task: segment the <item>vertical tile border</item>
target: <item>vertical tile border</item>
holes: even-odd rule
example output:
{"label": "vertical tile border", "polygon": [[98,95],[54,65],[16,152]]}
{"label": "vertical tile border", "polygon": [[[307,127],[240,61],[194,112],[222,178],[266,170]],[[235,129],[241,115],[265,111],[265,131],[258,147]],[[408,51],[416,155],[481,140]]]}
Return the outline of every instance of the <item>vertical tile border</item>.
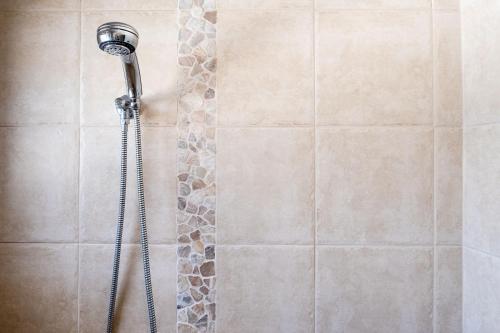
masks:
{"label": "vertical tile border", "polygon": [[215,226],[216,190],[215,178],[216,128],[216,101],[215,97],[216,81],[216,31],[215,27],[217,16],[215,0],[178,0],[178,52],[179,84],[177,167],[178,188],[177,229],[177,329],[178,333],[215,332],[215,256],[216,230]]}

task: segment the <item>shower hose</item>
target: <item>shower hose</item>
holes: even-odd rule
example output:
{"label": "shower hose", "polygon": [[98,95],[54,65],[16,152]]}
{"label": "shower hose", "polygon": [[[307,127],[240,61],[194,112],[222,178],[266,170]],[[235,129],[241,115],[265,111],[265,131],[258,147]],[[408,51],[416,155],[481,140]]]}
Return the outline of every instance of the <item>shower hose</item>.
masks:
{"label": "shower hose", "polygon": [[[137,187],[139,210],[140,237],[145,284],[150,331],[152,333],[157,333],[156,319],[155,315],[151,276],[146,220],[146,215],[144,189],[141,136],[140,114],[138,106],[132,108],[135,124],[136,158],[137,180]],[[122,120],[121,133],[121,166],[119,198],[119,205],[116,234],[115,248],[112,278],[107,327],[107,333],[112,333],[117,293],[120,261],[123,230],[125,210],[127,177],[127,159],[128,137],[128,122]]]}

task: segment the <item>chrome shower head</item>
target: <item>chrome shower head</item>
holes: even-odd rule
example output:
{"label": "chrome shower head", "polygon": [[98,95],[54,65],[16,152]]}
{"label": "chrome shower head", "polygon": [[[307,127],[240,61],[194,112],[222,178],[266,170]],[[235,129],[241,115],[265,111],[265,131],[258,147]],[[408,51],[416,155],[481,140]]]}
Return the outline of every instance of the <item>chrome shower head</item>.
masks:
{"label": "chrome shower head", "polygon": [[126,81],[127,91],[127,95],[132,99],[138,100],[142,94],[142,87],[139,68],[136,53],[135,53],[138,43],[139,35],[136,29],[127,24],[119,22],[109,22],[99,26],[97,29],[97,41],[99,48],[109,54],[121,57]]}
{"label": "chrome shower head", "polygon": [[139,36],[137,30],[127,24],[119,22],[108,22],[98,27],[97,32],[97,41],[100,49],[112,55],[125,56],[134,52],[137,46]]}

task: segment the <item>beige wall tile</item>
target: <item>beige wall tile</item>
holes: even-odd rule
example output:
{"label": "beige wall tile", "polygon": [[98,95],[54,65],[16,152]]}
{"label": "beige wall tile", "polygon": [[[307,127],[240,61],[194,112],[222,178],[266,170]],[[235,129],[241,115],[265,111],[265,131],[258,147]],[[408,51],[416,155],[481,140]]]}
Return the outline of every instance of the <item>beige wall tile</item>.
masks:
{"label": "beige wall tile", "polygon": [[500,225],[497,220],[500,215],[500,189],[498,185],[500,181],[500,125],[494,125],[466,129],[464,137],[464,244],[476,248],[495,254],[500,256]]}
{"label": "beige wall tile", "polygon": [[314,113],[313,25],[313,15],[303,11],[287,10],[285,11],[259,12],[222,12],[219,16],[217,38],[218,66],[218,116],[219,124],[224,126],[237,125],[313,124]]}
{"label": "beige wall tile", "polygon": [[439,10],[460,10],[460,0],[433,0],[433,8]]}
{"label": "beige wall tile", "polygon": [[317,240],[322,244],[338,243],[343,244],[403,243],[418,244],[428,244],[432,242],[433,226],[433,137],[431,129],[413,128],[322,128],[318,131],[317,178],[317,199],[318,215]]}
{"label": "beige wall tile", "polygon": [[0,332],[32,332],[42,333],[65,332],[73,333],[77,331],[77,245],[21,244],[0,244],[0,296]]}
{"label": "beige wall tile", "polygon": [[299,243],[308,244],[313,243],[314,209],[313,199],[314,189],[314,156],[313,131],[309,129],[274,128],[274,129],[218,129],[217,178],[218,187],[217,200],[218,218],[217,222],[218,242],[224,244],[246,244],[250,243],[279,244]]}
{"label": "beige wall tile", "polygon": [[434,56],[435,60],[434,67],[434,94],[435,124],[440,125],[451,125],[462,126],[462,70],[460,36],[460,14],[457,12],[445,12],[439,11],[434,13]]}
{"label": "beige wall tile", "polygon": [[430,11],[342,11],[330,13],[319,13],[317,25],[317,118],[319,124],[354,124],[358,125],[391,124],[432,124],[432,64],[431,41],[431,22]]}
{"label": "beige wall tile", "polygon": [[50,241],[55,242],[64,241],[71,242],[77,239],[77,211],[78,148],[77,131],[69,126],[45,126],[41,127],[0,127],[0,241],[9,242],[37,242]]}
{"label": "beige wall tile", "polygon": [[[80,239],[84,242],[101,242],[110,243],[114,242],[116,225],[119,189],[120,169],[120,129],[116,127],[98,128],[91,127],[82,129],[81,138],[80,197]],[[176,132],[175,128],[148,127],[143,129],[143,158],[148,229],[150,241],[154,243],[175,243],[176,237],[175,211],[176,207]],[[129,130],[128,183],[124,237],[125,242],[138,242],[139,236],[135,160],[135,137],[132,126]]]}
{"label": "beige wall tile", "polygon": [[222,246],[217,248],[217,332],[265,333],[286,332],[313,332],[314,291],[313,248],[304,246],[296,247],[287,246],[269,247]]}
{"label": "beige wall tile", "polygon": [[256,10],[279,9],[295,8],[308,9],[312,9],[313,7],[314,0],[248,0],[244,1],[238,0],[217,0],[217,8],[219,11],[230,10]]}
{"label": "beige wall tile", "polygon": [[462,128],[436,128],[435,133],[436,167],[435,173],[436,185],[436,220],[437,242],[440,244],[461,244],[462,238],[462,194],[463,190],[462,183]]}
{"label": "beige wall tile", "polygon": [[177,6],[177,0],[151,0],[145,1],[123,0],[81,0],[83,10],[176,10]]}
{"label": "beige wall tile", "polygon": [[500,84],[500,63],[498,56],[500,52],[500,44],[497,37],[500,26],[500,2],[491,0],[479,2],[472,0],[464,0],[462,8],[462,26],[464,81],[464,109],[465,125],[496,122],[500,122],[500,94],[498,93]]}
{"label": "beige wall tile", "polygon": [[462,333],[462,251],[461,247],[438,247],[436,252],[437,254],[437,275],[435,295],[436,309],[435,333]]}
{"label": "beige wall tile", "polygon": [[[114,245],[80,245],[80,314],[80,333],[87,333],[102,332],[106,330],[107,316],[112,268],[114,249]],[[149,326],[148,322],[141,252],[139,245],[125,245],[122,252],[122,259],[120,268],[119,295],[117,300],[115,328],[116,332],[146,332]],[[176,298],[176,252],[174,246],[162,246],[154,245],[150,247],[151,259],[151,272],[157,322],[159,332],[176,332],[176,314],[175,310]]]}
{"label": "beige wall tile", "polygon": [[77,119],[79,103],[79,72],[80,14],[75,12],[46,12],[42,13],[32,12],[0,12],[0,29],[3,35],[0,41],[0,74],[0,100],[2,104],[2,111],[0,117],[0,124],[39,123],[52,123],[71,122]]}
{"label": "beige wall tile", "polygon": [[17,11],[26,10],[75,10],[80,11],[80,0],[16,0],[2,0],[0,3],[0,10],[13,10]]}
{"label": "beige wall tile", "polygon": [[110,21],[124,21],[138,29],[140,36],[139,45],[137,51],[142,78],[143,88],[143,123],[150,124],[176,124],[177,104],[176,71],[177,65],[177,37],[176,12],[130,12],[84,13],[82,31],[82,93],[81,98],[82,104],[81,119],[84,124],[105,124],[118,125],[119,121],[114,108],[114,98],[123,95],[125,91],[125,85],[120,58],[111,56],[101,51],[96,42],[96,29],[100,24]]}
{"label": "beige wall tile", "polygon": [[319,247],[317,260],[316,309],[316,332],[321,333],[348,332],[352,333],[381,332],[432,332],[432,287],[433,279],[432,250],[423,248],[341,248]]}
{"label": "beige wall tile", "polygon": [[500,258],[491,256],[464,247],[464,320],[463,331],[467,333],[491,333],[500,331],[500,301],[500,290],[498,287],[500,284]]}
{"label": "beige wall tile", "polygon": [[316,9],[321,10],[355,9],[431,9],[431,0],[316,0]]}

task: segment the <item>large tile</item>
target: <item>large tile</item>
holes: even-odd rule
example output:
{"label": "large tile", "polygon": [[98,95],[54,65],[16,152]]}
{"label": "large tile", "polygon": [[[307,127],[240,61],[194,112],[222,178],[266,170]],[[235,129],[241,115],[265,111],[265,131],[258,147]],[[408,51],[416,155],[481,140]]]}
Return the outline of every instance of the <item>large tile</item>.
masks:
{"label": "large tile", "polygon": [[0,41],[0,73],[0,100],[2,104],[2,111],[0,117],[0,124],[39,123],[51,123],[72,122],[77,119],[79,104],[79,66],[80,28],[80,14],[75,12],[0,12],[0,29],[3,35]]}
{"label": "large tile", "polygon": [[257,12],[252,11],[226,12],[220,13],[217,29],[218,67],[217,78],[218,92],[218,120],[220,125],[265,125],[288,124],[312,124],[314,117],[314,104],[313,25],[313,15],[303,11],[293,10]]}
{"label": "large tile", "polygon": [[434,94],[435,124],[440,125],[449,125],[462,126],[462,70],[460,36],[460,14],[457,12],[443,12],[439,11],[434,14]]}
{"label": "large tile", "polygon": [[[84,242],[103,242],[110,243],[114,242],[118,209],[120,169],[120,129],[116,127],[98,128],[90,127],[82,129],[81,138],[80,204],[80,239]],[[151,127],[143,129],[143,158],[147,219],[150,241],[154,243],[175,243],[176,239],[175,211],[176,207],[176,130],[172,128]],[[136,183],[135,152],[135,136],[132,125],[129,131],[128,181],[124,235],[124,242],[137,242],[139,238],[138,207]]]}
{"label": "large tile", "polygon": [[[106,328],[114,249],[113,245],[82,245],[80,251],[80,276],[79,333],[105,332]],[[115,316],[114,332],[146,332],[149,326],[148,322],[141,252],[139,245],[125,245],[122,251],[118,292]],[[176,252],[174,246],[154,246],[150,246],[152,283],[158,332],[175,332],[176,328]]]}
{"label": "large tile", "polygon": [[248,0],[244,1],[238,0],[217,0],[217,7],[219,11],[230,10],[252,10],[287,9],[289,8],[312,9],[313,7],[314,0]]}
{"label": "large tile", "polygon": [[431,17],[428,11],[406,11],[343,11],[318,14],[317,26],[317,119],[319,124],[348,124],[363,125],[386,124],[432,124],[432,82]]}
{"label": "large tile", "polygon": [[176,10],[177,6],[177,0],[153,0],[145,1],[123,0],[81,0],[83,10],[149,10]]}
{"label": "large tile", "polygon": [[318,223],[317,238],[321,244],[364,244],[387,243],[431,244],[433,232],[433,136],[431,129],[413,128],[403,128],[323,128],[318,131],[317,186]]}
{"label": "large tile", "polygon": [[483,126],[466,130],[464,136],[464,244],[475,248],[479,248],[500,256],[500,224],[498,220],[500,213],[500,189],[498,185],[500,181],[500,125],[493,126]]}
{"label": "large tile", "polygon": [[38,127],[0,127],[0,241],[9,242],[56,242],[63,241],[70,242],[77,240],[78,218],[77,212],[78,198],[78,147],[77,130],[68,126],[42,126]]}
{"label": "large tile", "polygon": [[96,40],[96,29],[100,24],[110,21],[122,21],[132,25],[139,31],[140,38],[137,53],[142,77],[143,91],[143,124],[175,124],[177,115],[177,90],[176,86],[177,60],[177,36],[176,13],[172,11],[164,12],[130,12],[88,12],[83,14],[82,31],[82,93],[81,98],[82,104],[81,117],[83,124],[118,124],[118,119],[114,107],[114,98],[123,95],[125,91],[125,85],[120,58],[109,55],[99,49]]}
{"label": "large tile", "polygon": [[313,196],[314,192],[314,156],[313,133],[311,129],[218,129],[217,175],[218,191],[217,195],[218,213],[217,223],[218,241],[223,244],[288,244],[292,243],[311,244],[313,240],[314,212]]}
{"label": "large tile", "polygon": [[28,10],[75,10],[80,11],[80,0],[35,0],[37,1],[29,0],[2,0],[0,3],[0,10],[11,10],[15,11]]}
{"label": "large tile", "polygon": [[46,333],[63,332],[73,333],[77,332],[77,272],[78,268],[77,259],[77,245],[19,244],[0,244],[0,302],[0,332]]}
{"label": "large tile", "polygon": [[436,252],[437,254],[437,275],[435,295],[436,308],[435,333],[462,333],[462,251],[461,247],[438,247]]}
{"label": "large tile", "polygon": [[313,252],[312,247],[292,247],[288,246],[278,247],[245,247],[223,246],[217,248],[217,332],[237,332],[241,333],[250,332],[268,333],[283,332],[313,332],[314,289]]}
{"label": "large tile", "polygon": [[500,44],[497,36],[500,29],[500,2],[492,0],[479,2],[474,0],[463,0],[462,5],[462,33],[464,78],[464,116],[466,125],[496,122],[500,122],[500,94],[498,93],[500,84],[500,62],[498,58],[500,51]]}
{"label": "large tile", "polygon": [[433,281],[432,250],[421,248],[340,248],[320,247],[318,250],[316,284],[316,332],[321,333],[347,332],[352,333],[381,332],[420,332],[425,333],[432,332],[432,289]]}
{"label": "large tile", "polygon": [[494,333],[500,331],[500,301],[500,290],[498,287],[500,284],[500,258],[491,256],[466,248],[464,248],[464,320],[463,331],[467,333]]}
{"label": "large tile", "polygon": [[353,9],[369,9],[373,10],[386,9],[431,9],[431,0],[316,0],[316,9],[321,11],[326,10]]}
{"label": "large tile", "polygon": [[462,128],[436,128],[435,133],[436,167],[435,171],[436,187],[436,235],[438,244],[461,244],[462,238],[462,195],[463,191],[462,182]]}

